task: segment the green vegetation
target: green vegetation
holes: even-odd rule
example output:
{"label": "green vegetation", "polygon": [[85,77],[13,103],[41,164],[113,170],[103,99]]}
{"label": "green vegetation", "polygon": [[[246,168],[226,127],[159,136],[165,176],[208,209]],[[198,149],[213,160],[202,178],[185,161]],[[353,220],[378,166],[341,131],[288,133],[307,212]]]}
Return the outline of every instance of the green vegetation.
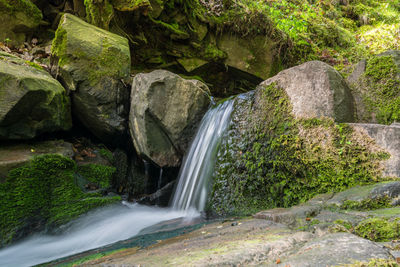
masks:
{"label": "green vegetation", "polygon": [[361,237],[374,241],[382,242],[383,241],[388,241],[400,238],[400,220],[398,219],[391,220],[383,218],[370,218],[372,219],[367,219],[359,223],[355,228],[355,233]]}
{"label": "green vegetation", "polygon": [[38,7],[29,0],[0,0],[0,8],[1,12],[5,12],[9,13],[14,14],[18,12],[22,12],[28,15],[34,19],[35,23],[39,24],[39,23],[42,19],[42,14]]}
{"label": "green vegetation", "polygon": [[84,4],[86,8],[86,11],[87,21],[92,24],[101,28],[108,30],[110,22],[114,15],[114,12],[113,7],[109,2],[108,0],[101,1],[91,0],[84,0]]}
{"label": "green vegetation", "polygon": [[[359,136],[346,124],[335,124],[331,119],[306,119],[296,120],[291,113],[291,107],[287,96],[283,89],[278,88],[273,84],[257,91],[255,96],[256,102],[252,107],[236,107],[236,112],[250,112],[246,118],[249,122],[240,128],[233,128],[229,130],[229,139],[222,142],[214,176],[214,184],[208,208],[220,214],[250,214],[258,210],[276,207],[288,207],[307,200],[320,193],[333,192],[338,192],[356,185],[368,184],[378,182],[380,175],[381,161],[388,158],[387,154],[373,146],[373,142],[366,136]],[[238,127],[235,122],[233,127]]]}
{"label": "green vegetation", "polygon": [[[77,168],[75,162],[59,155],[53,155],[50,154],[37,157],[28,164],[10,171],[9,176],[4,184],[0,184],[0,235],[3,245],[19,238],[31,232],[61,225],[94,208],[106,205],[120,200],[120,197],[104,197],[93,194],[85,194],[77,184]],[[99,168],[107,170],[107,174],[102,175],[111,175],[111,167],[103,168],[98,167],[85,169],[85,176],[92,177],[99,172]]]}
{"label": "green vegetation", "polygon": [[341,209],[354,210],[360,210],[362,211],[379,209],[392,207],[391,203],[391,199],[387,196],[382,196],[384,197],[374,198],[375,199],[368,198],[363,200],[359,202],[357,201],[346,200],[341,207]]}
{"label": "green vegetation", "polygon": [[[393,57],[390,55],[386,55],[382,56],[377,56],[373,57],[368,60],[365,74],[362,78],[362,83],[358,91],[362,96],[364,104],[368,112],[368,115],[376,117],[376,122],[383,124],[389,124],[400,119],[400,78],[399,68],[396,64]],[[368,87],[368,91],[364,89]]]}
{"label": "green vegetation", "polygon": [[97,187],[104,188],[108,188],[110,185],[112,176],[116,170],[114,167],[107,166],[96,164],[86,164],[88,165],[79,166],[78,169],[79,174],[80,174],[88,181],[97,185]]}

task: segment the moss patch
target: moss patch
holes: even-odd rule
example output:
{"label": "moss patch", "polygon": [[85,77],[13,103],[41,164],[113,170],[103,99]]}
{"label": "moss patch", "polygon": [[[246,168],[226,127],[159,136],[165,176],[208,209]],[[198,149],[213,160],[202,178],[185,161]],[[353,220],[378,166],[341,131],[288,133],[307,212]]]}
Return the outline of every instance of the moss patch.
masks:
{"label": "moss patch", "polygon": [[50,154],[37,157],[28,164],[19,168],[10,171],[5,183],[0,185],[0,235],[3,245],[22,237],[34,231],[39,231],[49,227],[58,226],[67,222],[90,210],[90,209],[119,201],[121,197],[102,197],[85,194],[77,185],[76,166],[73,160],[55,154]]}
{"label": "moss patch", "polygon": [[382,242],[383,241],[389,241],[400,238],[400,219],[395,219],[391,221],[387,219],[383,218],[370,218],[372,219],[367,219],[359,223],[355,228],[355,233],[361,237],[374,241]]}
{"label": "moss patch", "polygon": [[341,207],[341,209],[355,210],[362,210],[360,211],[368,210],[372,210],[386,208],[392,207],[391,203],[391,199],[387,196],[382,196],[384,197],[373,198],[375,199],[368,198],[361,201],[356,201],[348,200],[344,201]]}
{"label": "moss patch", "polygon": [[363,84],[369,90],[361,92],[366,107],[371,116],[376,117],[376,122],[383,124],[389,124],[400,119],[400,83],[398,67],[396,65],[391,55],[387,56],[377,56],[370,59],[367,63],[366,71],[363,78]]}
{"label": "moss patch", "polygon": [[107,166],[95,164],[86,164],[88,165],[79,166],[78,169],[79,174],[81,174],[85,179],[101,188],[107,188],[110,186],[112,177],[116,170],[114,167]]}
{"label": "moss patch", "polygon": [[335,124],[331,119],[317,119],[297,120],[292,116],[290,103],[284,90],[279,88],[273,84],[257,90],[254,102],[247,107],[240,107],[239,101],[236,105],[233,117],[233,123],[228,133],[228,137],[222,142],[214,174],[214,183],[209,205],[210,209],[220,214],[246,214],[253,213],[258,210],[276,207],[288,207],[307,200],[318,194],[329,192],[338,192],[356,185],[373,183],[379,180],[382,160],[387,159],[387,154],[375,148],[372,140],[365,136],[353,131],[351,127],[345,124]]}

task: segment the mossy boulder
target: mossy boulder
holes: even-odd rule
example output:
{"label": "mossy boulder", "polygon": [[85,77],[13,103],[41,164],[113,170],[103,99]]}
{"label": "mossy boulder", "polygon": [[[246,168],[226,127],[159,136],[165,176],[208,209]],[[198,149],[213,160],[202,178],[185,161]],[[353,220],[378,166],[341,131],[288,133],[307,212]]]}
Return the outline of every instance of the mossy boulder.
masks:
{"label": "mossy boulder", "polygon": [[129,119],[130,130],[133,141],[139,154],[155,163],[161,167],[167,166],[172,167],[176,167],[180,165],[181,160],[202,117],[206,111],[210,103],[209,91],[207,86],[198,80],[186,80],[175,74],[164,70],[157,70],[147,74],[140,73],[133,78],[131,97],[132,98]]}
{"label": "mossy boulder", "polygon": [[[54,154],[47,154],[35,158],[30,162],[23,166],[10,171],[5,183],[0,183],[0,235],[1,245],[5,245],[11,242],[21,238],[31,233],[59,226],[94,208],[117,202],[120,200],[120,196],[112,197],[105,197],[99,192],[87,192],[80,187],[85,181],[80,174],[80,170],[77,170],[75,162],[68,158]],[[82,175],[88,177],[97,175],[99,173],[86,170]],[[114,170],[112,167],[106,167],[111,169],[104,173],[109,181]]]}
{"label": "mossy boulder", "polygon": [[71,93],[73,102],[72,109],[76,117],[95,135],[105,142],[113,141],[125,131],[126,117],[129,94],[128,90],[120,79],[128,77],[130,73],[130,53],[127,39],[89,24],[70,14],[65,14],[60,21],[52,47],[52,55],[55,65],[53,69],[60,80]]}
{"label": "mossy boulder", "polygon": [[353,71],[347,80],[350,85],[356,100],[357,112],[357,120],[360,122],[390,124],[400,119],[400,51],[389,51],[372,57],[367,60],[362,60],[355,66]]}
{"label": "mossy boulder", "polygon": [[64,130],[68,130],[72,126],[71,115],[70,100],[61,84],[39,65],[25,61],[15,56],[4,52],[0,52],[0,140],[21,139],[30,139],[42,133]]}
{"label": "mossy boulder", "polygon": [[390,125],[375,124],[365,123],[353,123],[352,126],[355,130],[365,133],[375,140],[376,144],[386,151],[390,154],[390,158],[384,163],[384,167],[383,172],[384,176],[393,177],[400,177],[400,123],[393,123]]}
{"label": "mossy boulder", "polygon": [[50,141],[15,144],[2,144],[0,147],[0,182],[5,181],[9,171],[16,168],[28,163],[35,157],[40,155],[47,154],[58,154],[71,159],[74,155],[72,144],[61,140],[56,140],[54,141]]}
{"label": "mossy boulder", "polygon": [[42,14],[38,7],[29,0],[0,0],[0,42],[5,42],[16,45],[21,44],[25,41],[26,33],[32,32],[39,24],[42,19]]}
{"label": "mossy boulder", "polygon": [[[218,214],[248,214],[262,209],[278,207],[288,207],[306,201],[319,193],[337,192],[359,184],[374,183],[380,179],[384,160],[388,157],[387,153],[376,145],[368,135],[355,131],[348,124],[336,124],[332,118],[309,118],[297,117],[293,111],[294,107],[288,92],[277,83],[262,83],[255,92],[236,98],[231,124],[221,144],[214,172],[214,181],[208,204],[208,209]],[[308,73],[309,77],[315,76]]]}
{"label": "mossy boulder", "polygon": [[292,108],[292,112],[296,118],[317,118],[328,117],[333,119],[337,122],[354,122],[354,117],[355,113],[354,102],[351,92],[344,79],[335,69],[327,64],[320,61],[311,61],[303,64],[283,71],[262,83],[262,86],[267,86],[274,83],[279,87],[284,89],[289,98]]}
{"label": "mossy boulder", "polygon": [[[121,11],[133,11],[140,8],[148,8],[152,5],[151,4],[149,0],[111,0],[111,3],[116,10]],[[157,2],[161,2],[163,1],[159,1]]]}

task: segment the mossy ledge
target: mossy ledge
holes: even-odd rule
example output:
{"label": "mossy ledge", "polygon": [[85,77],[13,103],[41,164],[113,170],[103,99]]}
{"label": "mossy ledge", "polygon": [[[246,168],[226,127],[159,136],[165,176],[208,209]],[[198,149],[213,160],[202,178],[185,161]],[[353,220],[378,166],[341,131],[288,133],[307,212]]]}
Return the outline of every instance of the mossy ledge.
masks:
{"label": "mossy ledge", "polygon": [[250,214],[260,210],[278,207],[288,207],[306,201],[318,194],[329,192],[339,192],[356,185],[375,183],[380,180],[382,165],[382,161],[388,158],[388,154],[375,146],[372,140],[359,132],[355,131],[347,124],[336,124],[329,118],[315,119],[295,119],[291,112],[292,108],[286,92],[274,84],[264,87],[259,87],[251,100],[244,101],[237,99],[232,123],[225,139],[221,145],[214,174],[214,182],[208,206],[209,210],[221,215],[230,214]]}
{"label": "mossy ledge", "polygon": [[[32,232],[52,228],[63,224],[94,208],[117,202],[120,200],[120,196],[112,197],[104,197],[99,193],[85,193],[78,185],[78,170],[75,162],[68,158],[54,154],[48,154],[34,158],[29,164],[10,171],[5,183],[0,183],[0,237],[2,246],[21,238]],[[108,170],[102,176],[103,184],[106,180],[110,181],[112,175],[115,170],[111,167],[104,166],[102,167],[97,166],[93,173],[93,168],[85,168],[84,176],[93,177],[98,174],[99,168]]]}

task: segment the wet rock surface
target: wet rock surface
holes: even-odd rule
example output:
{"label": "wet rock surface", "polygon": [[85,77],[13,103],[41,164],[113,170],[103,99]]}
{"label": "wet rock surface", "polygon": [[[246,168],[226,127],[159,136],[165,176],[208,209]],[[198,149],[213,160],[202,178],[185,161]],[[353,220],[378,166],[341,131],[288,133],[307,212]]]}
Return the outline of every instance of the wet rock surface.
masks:
{"label": "wet rock surface", "polygon": [[389,262],[394,263],[399,252],[395,240],[388,242],[375,242],[361,237],[357,229],[371,219],[391,221],[400,216],[400,211],[398,207],[388,208],[370,207],[370,209],[355,208],[351,209],[340,205],[351,199],[360,203],[367,200],[372,201],[378,196],[384,195],[391,200],[396,198],[396,182],[387,182],[374,185],[361,187],[336,194],[329,194],[319,195],[306,203],[286,209],[276,209],[259,212],[251,218],[231,219],[206,225],[194,232],[162,241],[153,246],[137,250],[124,250],[96,260],[85,262],[83,266],[143,265],[148,266],[319,266],[343,266],[349,264],[375,262]]}

